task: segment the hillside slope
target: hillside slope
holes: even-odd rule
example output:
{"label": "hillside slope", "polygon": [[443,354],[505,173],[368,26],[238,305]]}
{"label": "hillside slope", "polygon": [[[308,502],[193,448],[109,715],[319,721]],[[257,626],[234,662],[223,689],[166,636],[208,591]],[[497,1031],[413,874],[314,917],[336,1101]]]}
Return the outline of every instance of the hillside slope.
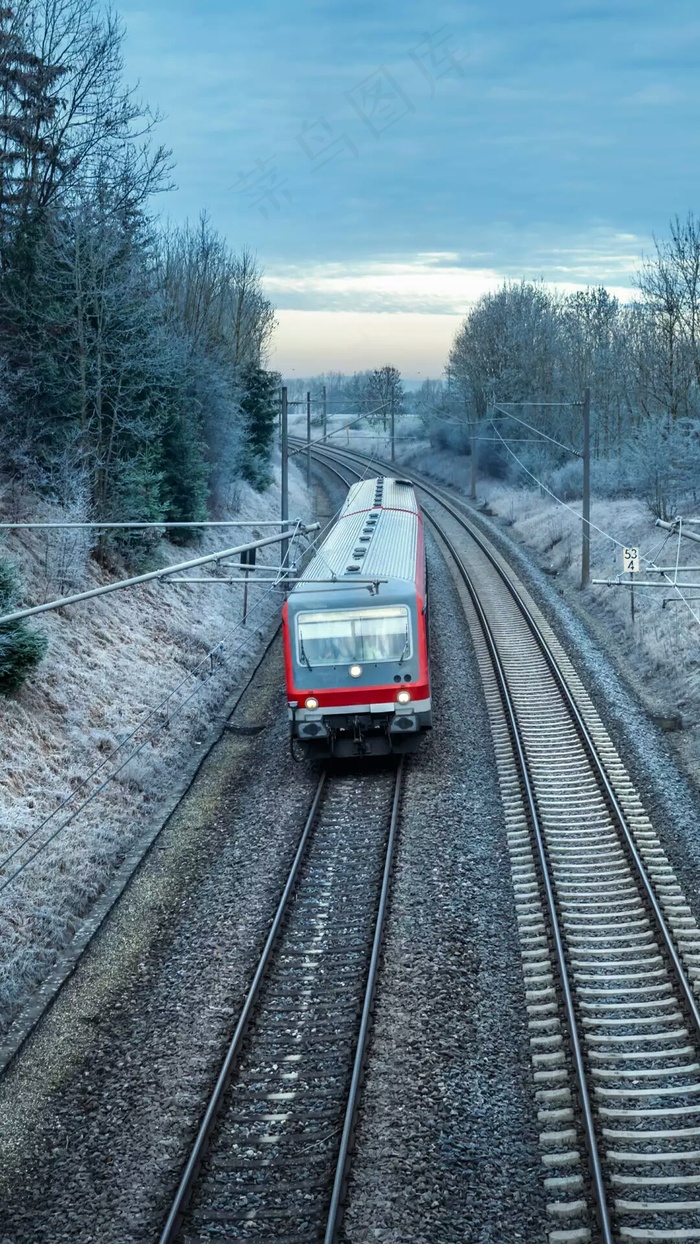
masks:
{"label": "hillside slope", "polygon": [[[122,857],[161,803],[243,672],[280,607],[280,589],[250,588],[247,626],[242,626],[242,585],[190,586],[154,582],[41,615],[30,623],[49,637],[48,655],[14,699],[0,699],[0,862],[0,932],[0,1033],[6,1028],[27,996],[49,970],[59,948],[67,942]],[[21,531],[10,535],[0,544],[0,554],[14,560],[24,580],[26,601],[33,604],[107,581],[107,577],[87,555],[84,539],[71,534]],[[179,562],[270,533],[254,524],[279,515],[279,483],[260,496],[243,484],[234,518],[246,521],[245,528],[210,530],[198,544],[185,547],[164,543],[158,548],[158,564]],[[308,498],[299,473],[290,469],[290,514],[308,519]],[[57,509],[24,500],[23,521],[59,521],[65,517]],[[259,561],[278,565],[280,549],[275,544],[257,554]],[[16,508],[0,497],[1,521],[18,521]],[[25,871],[1,889],[21,865]],[[84,809],[74,815],[89,796],[94,796]]]}

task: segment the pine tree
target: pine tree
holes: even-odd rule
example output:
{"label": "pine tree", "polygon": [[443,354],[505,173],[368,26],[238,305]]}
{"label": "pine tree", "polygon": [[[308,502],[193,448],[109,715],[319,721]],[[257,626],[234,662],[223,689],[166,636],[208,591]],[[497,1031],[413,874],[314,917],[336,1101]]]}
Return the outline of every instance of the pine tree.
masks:
{"label": "pine tree", "polygon": [[[200,433],[189,412],[183,409],[174,411],[167,421],[161,439],[161,490],[164,506],[164,517],[166,521],[194,521],[207,519],[208,488],[207,484],[208,466],[205,457],[205,450]],[[169,537],[174,543],[185,544],[199,537],[202,533],[194,529],[174,529]]]}
{"label": "pine tree", "polygon": [[[46,637],[30,629],[23,620],[0,625],[0,694],[7,696],[19,690],[26,678],[37,666],[45,654],[47,647]],[[9,562],[3,561],[0,565],[0,615],[10,612],[18,593],[19,584],[16,572]]]}
{"label": "pine tree", "polygon": [[26,220],[31,207],[40,197],[40,189],[48,168],[56,161],[58,153],[49,129],[62,103],[58,84],[66,71],[63,66],[49,64],[27,46],[22,22],[10,6],[0,9],[0,216],[3,242],[7,242],[12,229]]}
{"label": "pine tree", "polygon": [[261,491],[271,483],[269,461],[278,413],[278,403],[277,392],[281,383],[280,373],[269,371],[251,364],[242,369],[241,376],[242,393],[241,406],[245,421],[247,451],[243,466],[244,477],[257,489]]}

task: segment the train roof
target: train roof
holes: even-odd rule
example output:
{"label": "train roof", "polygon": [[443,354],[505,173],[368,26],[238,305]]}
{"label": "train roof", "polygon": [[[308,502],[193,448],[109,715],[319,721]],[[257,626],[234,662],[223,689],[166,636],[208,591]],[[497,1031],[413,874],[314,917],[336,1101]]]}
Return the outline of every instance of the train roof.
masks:
{"label": "train roof", "polygon": [[304,581],[293,589],[293,593],[304,592],[308,580],[342,579],[345,586],[354,579],[369,578],[416,581],[420,525],[422,521],[412,482],[396,478],[379,477],[360,481],[351,487],[336,524],[304,572]]}

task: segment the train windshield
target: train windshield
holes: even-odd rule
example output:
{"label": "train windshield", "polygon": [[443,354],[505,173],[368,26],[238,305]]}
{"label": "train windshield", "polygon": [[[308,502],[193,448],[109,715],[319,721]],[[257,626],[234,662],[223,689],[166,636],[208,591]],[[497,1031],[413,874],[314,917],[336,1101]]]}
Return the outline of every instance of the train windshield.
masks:
{"label": "train windshield", "polygon": [[318,666],[382,661],[403,661],[411,656],[411,632],[409,612],[405,606],[394,606],[342,611],[300,613],[297,617],[297,646],[299,663],[312,668]]}

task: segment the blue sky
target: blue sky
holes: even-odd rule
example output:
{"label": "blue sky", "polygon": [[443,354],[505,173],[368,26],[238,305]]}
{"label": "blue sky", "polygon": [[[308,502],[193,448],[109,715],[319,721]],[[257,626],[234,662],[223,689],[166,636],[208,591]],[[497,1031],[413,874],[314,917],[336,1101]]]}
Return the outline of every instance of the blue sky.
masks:
{"label": "blue sky", "polygon": [[215,0],[128,3],[120,7],[127,26],[126,72],[165,115],[160,137],[175,150],[177,188],[160,206],[174,221],[196,216],[203,207],[235,248],[248,244],[257,252],[280,321],[272,363],[288,375],[333,368],[345,370],[395,361],[409,376],[439,375],[455,328],[475,297],[507,278],[542,278],[563,288],[601,282],[625,294],[639,259],[674,214],[697,208],[697,170],[700,165],[700,9],[686,0],[673,3],[493,0],[489,5],[342,0],[293,4],[272,0],[243,5]]}

